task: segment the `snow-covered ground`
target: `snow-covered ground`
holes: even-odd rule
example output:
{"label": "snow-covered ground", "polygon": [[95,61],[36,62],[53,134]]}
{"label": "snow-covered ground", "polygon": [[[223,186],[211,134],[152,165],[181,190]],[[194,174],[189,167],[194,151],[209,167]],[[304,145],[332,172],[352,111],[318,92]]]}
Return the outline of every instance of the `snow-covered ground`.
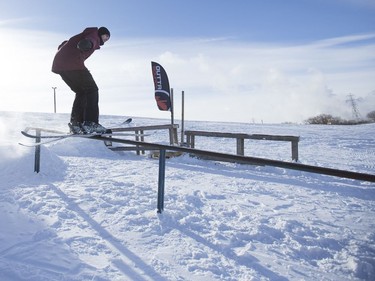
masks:
{"label": "snow-covered ground", "polygon": [[[0,280],[197,280],[375,280],[375,183],[345,179],[266,166],[262,167],[202,160],[185,155],[166,160],[166,179],[165,208],[162,214],[156,213],[158,174],[158,160],[128,152],[114,152],[107,149],[101,141],[73,138],[42,146],[41,173],[33,173],[34,149],[20,146],[17,142],[33,142],[19,133],[26,126],[46,127],[67,131],[68,114],[16,113],[0,112]],[[355,126],[334,126],[249,124],[202,122],[186,122],[185,129],[247,133],[293,135],[300,136],[299,157],[301,163],[375,174],[375,124]],[[290,142],[250,141],[245,142],[246,155],[287,161],[291,161]],[[231,153],[235,151],[235,140],[196,138],[196,148]],[[106,126],[115,126],[128,117],[103,116],[100,122]],[[133,125],[167,124],[168,120],[134,118]],[[167,133],[153,132],[145,141],[167,143]]]}

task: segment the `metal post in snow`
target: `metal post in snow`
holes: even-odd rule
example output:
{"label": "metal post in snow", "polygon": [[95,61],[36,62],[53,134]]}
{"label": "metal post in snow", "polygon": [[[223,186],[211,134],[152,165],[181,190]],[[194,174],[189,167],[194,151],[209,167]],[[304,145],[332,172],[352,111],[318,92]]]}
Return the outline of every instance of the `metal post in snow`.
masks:
{"label": "metal post in snow", "polygon": [[174,99],[173,92],[173,88],[171,88],[170,91],[171,107],[171,124],[174,125]]}
{"label": "metal post in snow", "polygon": [[164,208],[164,198],[165,178],[165,168],[166,154],[166,150],[164,149],[160,149],[159,160],[159,170],[158,189],[157,208],[157,213],[162,213],[162,212]]}
{"label": "metal post in snow", "polygon": [[54,92],[54,113],[56,113],[56,91],[57,87],[52,87],[52,88]]}
{"label": "metal post in snow", "polygon": [[[34,172],[39,173],[40,171],[40,158],[41,146],[39,145],[35,147],[35,151],[34,166]],[[36,143],[37,143],[41,142],[41,137],[40,139],[41,133],[41,131],[40,130],[36,130]]]}
{"label": "metal post in snow", "polygon": [[182,111],[181,116],[182,114],[181,119],[181,144],[185,143],[184,142],[184,91],[182,91]]}

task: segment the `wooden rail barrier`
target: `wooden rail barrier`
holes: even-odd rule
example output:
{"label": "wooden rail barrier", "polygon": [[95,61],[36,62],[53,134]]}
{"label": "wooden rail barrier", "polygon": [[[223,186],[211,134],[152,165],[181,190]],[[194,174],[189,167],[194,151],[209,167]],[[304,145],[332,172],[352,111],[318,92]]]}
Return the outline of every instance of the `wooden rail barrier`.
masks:
{"label": "wooden rail barrier", "polygon": [[[168,130],[169,132],[169,141],[171,145],[178,144],[178,132],[177,134],[178,125],[176,124],[168,124],[164,125],[141,126],[121,128],[111,128],[112,132],[125,132],[134,131],[135,133],[140,135],[135,137],[136,141],[139,141],[144,142],[144,139],[145,131],[160,130]],[[141,148],[138,145],[134,146],[126,146],[114,147],[110,147],[108,148],[114,151],[126,151],[135,150],[137,154],[137,155],[144,154],[146,149],[142,148]]]}
{"label": "wooden rail barrier", "polygon": [[287,141],[291,142],[292,161],[298,161],[298,148],[299,136],[276,135],[254,134],[230,133],[217,132],[197,131],[188,130],[184,132],[187,138],[187,145],[192,148],[195,148],[195,136],[213,137],[232,138],[236,139],[236,149],[237,155],[244,156],[244,140],[247,139],[261,140],[278,141]]}
{"label": "wooden rail barrier", "polygon": [[171,144],[177,144],[178,142],[178,133],[177,135],[178,124],[164,124],[166,125],[161,125],[141,126],[132,127],[120,128],[112,128],[111,130],[114,132],[120,132],[133,131],[136,133],[143,134],[145,130],[146,131],[153,130],[161,130],[165,129],[169,130],[170,145]]}

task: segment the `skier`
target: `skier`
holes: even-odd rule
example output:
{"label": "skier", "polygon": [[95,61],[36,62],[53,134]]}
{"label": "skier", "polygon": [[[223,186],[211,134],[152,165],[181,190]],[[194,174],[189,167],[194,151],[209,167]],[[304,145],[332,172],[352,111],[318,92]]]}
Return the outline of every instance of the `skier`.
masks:
{"label": "skier", "polygon": [[65,83],[68,85],[75,94],[75,99],[73,103],[69,126],[72,133],[106,133],[106,128],[99,124],[99,99],[98,88],[91,74],[84,64],[84,62],[94,51],[99,49],[110,37],[110,31],[105,27],[91,27],[85,29],[82,33],[78,34],[63,42],[59,45],[58,50],[54,58],[52,68],[52,72],[60,75]]}

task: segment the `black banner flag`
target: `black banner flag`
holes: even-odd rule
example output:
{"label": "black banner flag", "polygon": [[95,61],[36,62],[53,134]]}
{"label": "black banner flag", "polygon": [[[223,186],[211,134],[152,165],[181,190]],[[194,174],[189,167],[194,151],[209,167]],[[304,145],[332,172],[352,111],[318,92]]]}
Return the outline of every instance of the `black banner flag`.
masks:
{"label": "black banner flag", "polygon": [[163,67],[159,64],[155,62],[151,62],[153,77],[155,89],[155,99],[159,110],[166,111],[171,110],[171,106],[170,89],[168,77]]}

